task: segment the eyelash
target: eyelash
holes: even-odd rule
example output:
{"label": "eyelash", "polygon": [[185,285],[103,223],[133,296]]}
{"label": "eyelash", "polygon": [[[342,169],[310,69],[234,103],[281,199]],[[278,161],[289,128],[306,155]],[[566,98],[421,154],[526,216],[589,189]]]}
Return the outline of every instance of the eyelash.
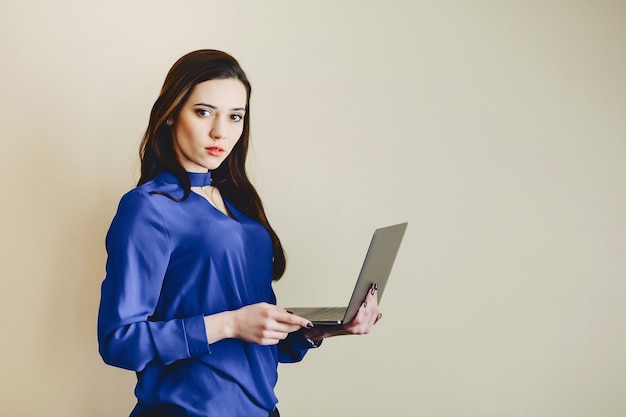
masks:
{"label": "eyelash", "polygon": [[[212,112],[206,109],[197,109],[196,112],[197,115],[203,117],[211,116]],[[243,116],[239,114],[233,114],[231,115],[231,119],[235,122],[239,122],[243,120]]]}
{"label": "eyelash", "polygon": [[205,109],[198,109],[195,111],[198,116],[206,117],[207,116],[212,115],[212,114],[209,110]]}

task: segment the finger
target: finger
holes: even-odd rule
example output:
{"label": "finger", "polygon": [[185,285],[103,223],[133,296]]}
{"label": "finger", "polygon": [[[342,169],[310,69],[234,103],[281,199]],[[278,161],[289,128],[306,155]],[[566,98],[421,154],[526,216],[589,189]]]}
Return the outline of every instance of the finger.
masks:
{"label": "finger", "polygon": [[362,304],[357,315],[353,321],[353,324],[357,327],[364,329],[364,333],[368,333],[371,328],[378,320],[379,315],[376,292],[376,287],[372,285],[372,291],[368,292],[366,299]]}
{"label": "finger", "polygon": [[268,330],[284,333],[287,334],[295,331],[300,329],[302,327],[296,324],[283,323],[275,321],[272,324],[267,327],[267,331]]}
{"label": "finger", "polygon": [[288,336],[289,332],[275,331],[265,331],[263,334],[263,340],[276,340],[276,344],[278,341],[283,340]]}
{"label": "finger", "polygon": [[256,342],[260,345],[275,345],[279,343],[282,339],[276,338],[263,338]]}
{"label": "finger", "polygon": [[377,311],[373,314],[371,315],[367,323],[368,325],[368,331],[375,325],[378,320],[379,316],[380,313]]}
{"label": "finger", "polygon": [[370,288],[370,289],[366,295],[365,301],[367,301],[369,305],[370,304],[375,302],[377,305],[378,299],[378,285],[377,283],[373,283]]}
{"label": "finger", "polygon": [[365,315],[373,315],[375,316],[378,312],[378,305],[376,301],[375,296],[371,299],[370,298],[369,299],[370,295],[366,300],[364,300],[359,311],[360,312],[364,312]]}
{"label": "finger", "polygon": [[299,327],[310,328],[314,327],[310,320],[292,313],[290,313],[284,310],[285,314],[281,314],[277,319],[278,322],[294,325]]}
{"label": "finger", "polygon": [[374,296],[376,293],[378,289],[378,285],[377,283],[373,283],[371,286],[370,291],[370,295]]}

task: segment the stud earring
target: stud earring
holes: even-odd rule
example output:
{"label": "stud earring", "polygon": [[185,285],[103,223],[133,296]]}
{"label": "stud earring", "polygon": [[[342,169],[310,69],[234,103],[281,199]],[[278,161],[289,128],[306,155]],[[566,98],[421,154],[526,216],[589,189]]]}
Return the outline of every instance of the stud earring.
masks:
{"label": "stud earring", "polygon": [[173,123],[171,119],[166,119],[165,124],[169,126],[173,125]]}

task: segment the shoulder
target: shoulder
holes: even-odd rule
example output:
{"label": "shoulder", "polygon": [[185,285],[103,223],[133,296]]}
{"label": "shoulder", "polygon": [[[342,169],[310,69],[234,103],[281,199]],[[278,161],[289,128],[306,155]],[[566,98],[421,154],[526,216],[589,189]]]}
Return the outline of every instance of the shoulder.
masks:
{"label": "shoulder", "polygon": [[107,244],[114,241],[125,241],[132,236],[152,236],[156,233],[166,235],[166,227],[164,222],[162,205],[167,198],[152,193],[160,188],[151,182],[137,187],[125,193],[121,198],[107,234]]}
{"label": "shoulder", "polygon": [[119,205],[121,207],[131,207],[136,205],[140,205],[138,206],[149,204],[154,191],[158,191],[159,186],[155,186],[155,181],[153,180],[138,187],[136,187],[128,191],[121,197]]}
{"label": "shoulder", "polygon": [[183,189],[174,175],[168,172],[164,172],[155,178],[129,191],[127,194],[136,193],[142,195],[155,195],[155,193],[159,193],[176,194],[177,198],[180,193],[182,196]]}
{"label": "shoulder", "polygon": [[145,222],[149,219],[156,220],[160,220],[160,215],[158,207],[154,204],[154,199],[149,187],[140,186],[129,191],[122,196],[118,205],[111,227],[124,230],[128,230],[133,228],[137,225]]}
{"label": "shoulder", "polygon": [[172,181],[171,176],[163,174],[153,179],[132,189],[123,195],[120,201],[120,207],[129,207],[127,208],[137,207],[148,208],[169,201],[173,201],[169,198],[165,198],[163,194],[176,198],[181,198],[184,193],[182,188],[177,181]]}
{"label": "shoulder", "polygon": [[155,193],[175,193],[178,187],[174,187],[161,183],[155,179],[142,185],[132,189],[124,194],[121,198],[117,209],[116,218],[120,217],[129,219],[148,216],[159,213],[159,205],[163,204],[165,200],[171,200]]}

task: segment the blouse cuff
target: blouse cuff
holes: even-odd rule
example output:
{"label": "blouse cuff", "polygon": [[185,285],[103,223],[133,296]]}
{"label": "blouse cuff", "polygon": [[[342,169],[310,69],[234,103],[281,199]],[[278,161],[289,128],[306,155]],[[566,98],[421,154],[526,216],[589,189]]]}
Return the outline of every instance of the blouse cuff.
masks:
{"label": "blouse cuff", "polygon": [[201,355],[210,352],[204,325],[204,320],[202,315],[199,315],[190,317],[163,322],[149,322],[153,339],[160,359],[163,364],[168,365],[178,360],[185,359]]}
{"label": "blouse cuff", "polygon": [[183,319],[186,334],[188,350],[189,350],[190,357],[195,357],[210,353],[210,349],[206,333],[206,329],[203,315],[198,315],[196,316],[188,317]]}
{"label": "blouse cuff", "polygon": [[299,330],[288,335],[286,339],[282,340],[279,344],[279,362],[288,363],[298,362],[303,359],[303,358],[310,349],[319,347],[321,345],[321,341],[317,345],[307,338],[303,330]]}

